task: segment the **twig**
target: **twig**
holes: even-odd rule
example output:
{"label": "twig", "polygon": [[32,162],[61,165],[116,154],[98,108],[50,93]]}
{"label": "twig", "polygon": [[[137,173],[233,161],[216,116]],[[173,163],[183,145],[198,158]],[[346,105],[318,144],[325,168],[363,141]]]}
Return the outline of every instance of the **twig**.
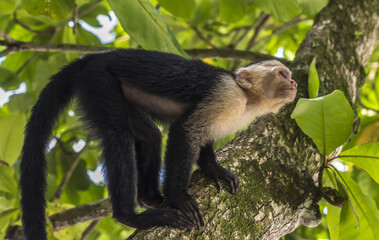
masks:
{"label": "twig", "polygon": [[362,103],[361,99],[358,97],[357,100],[358,104],[362,106],[364,108],[368,110],[374,111],[375,113],[379,114],[379,110],[373,109],[369,107]]}
{"label": "twig", "polygon": [[76,35],[78,25],[79,21],[79,17],[78,8],[77,4],[75,2],[74,9],[73,18],[72,20],[74,24],[73,29],[73,34]]}
{"label": "twig", "polygon": [[[74,44],[60,44],[48,43],[26,42],[17,41],[16,43],[12,45],[11,53],[16,52],[26,51],[47,52],[56,52],[79,53],[91,53],[105,51],[115,50],[117,48],[112,48],[101,46],[78,45]],[[265,54],[254,52],[244,51],[229,49],[189,49],[185,51],[192,57],[195,58],[203,58],[226,59],[237,60],[252,61],[258,59],[275,59],[287,65],[291,62],[290,61]],[[9,45],[4,41],[0,40],[0,45]]]}
{"label": "twig", "polygon": [[67,172],[65,176],[61,182],[58,188],[54,194],[50,201],[54,203],[55,201],[61,197],[61,193],[62,194],[64,189],[67,185],[72,176],[72,175],[75,170],[77,166],[80,161],[81,156],[86,149],[88,148],[89,144],[88,140],[87,139],[86,144],[81,151],[77,153],[77,155],[70,168]]}
{"label": "twig", "polygon": [[94,229],[95,229],[98,224],[100,223],[101,219],[95,219],[97,220],[93,220],[90,225],[86,228],[84,232],[82,233],[81,240],[86,240]]}
{"label": "twig", "polygon": [[217,48],[216,46],[211,43],[208,39],[204,37],[202,33],[201,33],[197,27],[192,27],[192,28],[195,32],[199,38],[200,39],[205,43],[212,48]]}
{"label": "twig", "polygon": [[19,74],[28,66],[36,59],[41,55],[41,52],[37,52],[33,54],[33,56],[28,59],[16,72],[16,74]]}
{"label": "twig", "polygon": [[307,20],[309,19],[305,18],[302,18],[300,15],[296,17],[287,22],[284,23],[279,27],[273,30],[271,34],[256,41],[254,45],[256,46],[257,45],[262,42],[268,41],[270,39],[274,36],[285,31],[286,30],[292,27],[300,22]]}
{"label": "twig", "polygon": [[51,27],[44,30],[35,30],[28,26],[22,22],[17,18],[17,11],[16,9],[13,13],[13,20],[19,25],[23,28],[30,32],[34,33],[38,35],[45,36],[49,36],[53,34],[55,28]]}
{"label": "twig", "polygon": [[15,42],[15,40],[9,35],[5,32],[1,30],[0,31],[0,38],[3,38],[6,43],[10,44]]}
{"label": "twig", "polygon": [[255,44],[255,42],[263,28],[264,28],[264,26],[268,21],[270,17],[271,16],[267,14],[263,14],[262,17],[255,28],[254,33],[248,44],[246,48],[246,50],[251,50],[252,48]]}
{"label": "twig", "polygon": [[10,166],[6,161],[2,160],[0,160],[0,165],[4,165],[9,167]]}

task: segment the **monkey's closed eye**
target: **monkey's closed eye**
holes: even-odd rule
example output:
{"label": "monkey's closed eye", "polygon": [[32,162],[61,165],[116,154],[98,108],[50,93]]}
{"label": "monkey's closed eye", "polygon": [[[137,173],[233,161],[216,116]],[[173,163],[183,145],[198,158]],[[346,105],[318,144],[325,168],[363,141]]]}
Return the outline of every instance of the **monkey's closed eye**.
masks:
{"label": "monkey's closed eye", "polygon": [[282,78],[287,79],[287,75],[284,71],[280,70],[278,73]]}

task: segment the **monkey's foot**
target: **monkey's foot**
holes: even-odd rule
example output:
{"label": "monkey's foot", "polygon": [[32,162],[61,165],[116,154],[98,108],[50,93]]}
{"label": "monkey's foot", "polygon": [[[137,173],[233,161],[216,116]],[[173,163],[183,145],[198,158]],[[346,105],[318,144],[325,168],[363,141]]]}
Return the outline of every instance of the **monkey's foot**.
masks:
{"label": "monkey's foot", "polygon": [[214,180],[216,187],[220,192],[221,189],[220,180],[224,182],[228,185],[230,190],[229,192],[234,195],[238,192],[239,188],[239,181],[237,177],[232,173],[224,168],[218,164],[207,168],[203,170],[207,176]]}
{"label": "monkey's foot", "polygon": [[176,209],[180,210],[192,223],[196,225],[196,229],[199,230],[202,225],[203,227],[204,223],[202,215],[197,203],[188,193],[182,194],[178,193],[175,197],[168,200],[169,205]]}

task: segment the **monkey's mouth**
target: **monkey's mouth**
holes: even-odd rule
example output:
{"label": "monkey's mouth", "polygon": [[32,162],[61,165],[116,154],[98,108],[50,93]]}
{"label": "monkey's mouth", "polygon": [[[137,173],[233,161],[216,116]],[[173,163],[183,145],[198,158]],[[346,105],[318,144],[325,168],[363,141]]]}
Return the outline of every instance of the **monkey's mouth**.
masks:
{"label": "monkey's mouth", "polygon": [[291,91],[295,91],[298,89],[295,87],[287,87],[289,88],[284,88],[280,90],[286,91],[288,90]]}

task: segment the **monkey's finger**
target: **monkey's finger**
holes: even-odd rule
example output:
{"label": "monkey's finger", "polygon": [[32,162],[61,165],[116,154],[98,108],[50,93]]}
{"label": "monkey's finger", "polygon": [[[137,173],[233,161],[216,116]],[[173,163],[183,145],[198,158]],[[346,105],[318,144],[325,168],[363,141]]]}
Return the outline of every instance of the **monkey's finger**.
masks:
{"label": "monkey's finger", "polygon": [[184,207],[185,213],[193,222],[197,226],[197,230],[199,230],[199,229],[202,224],[202,215],[195,200],[191,199],[189,199],[183,207]]}
{"label": "monkey's finger", "polygon": [[220,182],[216,177],[215,179],[215,185],[217,190],[220,191],[221,191],[221,187]]}
{"label": "monkey's finger", "polygon": [[190,220],[191,220],[191,223],[195,225],[196,229],[199,229],[198,222],[196,221],[196,217],[192,208],[190,204],[189,203],[185,203],[181,208],[182,213]]}
{"label": "monkey's finger", "polygon": [[199,230],[200,226],[200,222],[196,209],[193,205],[192,201],[190,200],[187,206],[188,211],[190,215],[190,217],[196,225],[197,230]]}
{"label": "monkey's finger", "polygon": [[184,230],[192,230],[196,228],[197,226],[184,215],[181,211],[177,210],[175,210],[177,217],[173,218],[172,219],[175,226],[173,226],[181,229]]}
{"label": "monkey's finger", "polygon": [[229,183],[229,186],[231,191],[231,195],[232,193],[233,195],[237,193],[238,189],[238,179],[236,178],[232,179],[231,180]]}
{"label": "monkey's finger", "polygon": [[237,193],[239,191],[240,187],[240,183],[238,178],[236,177],[234,180],[235,190],[236,188],[235,193]]}
{"label": "monkey's finger", "polygon": [[197,222],[198,222],[200,226],[204,226],[204,223],[202,213],[199,207],[198,206],[197,202],[193,199],[190,200],[190,201],[193,209],[195,210],[194,213],[195,211]]}

